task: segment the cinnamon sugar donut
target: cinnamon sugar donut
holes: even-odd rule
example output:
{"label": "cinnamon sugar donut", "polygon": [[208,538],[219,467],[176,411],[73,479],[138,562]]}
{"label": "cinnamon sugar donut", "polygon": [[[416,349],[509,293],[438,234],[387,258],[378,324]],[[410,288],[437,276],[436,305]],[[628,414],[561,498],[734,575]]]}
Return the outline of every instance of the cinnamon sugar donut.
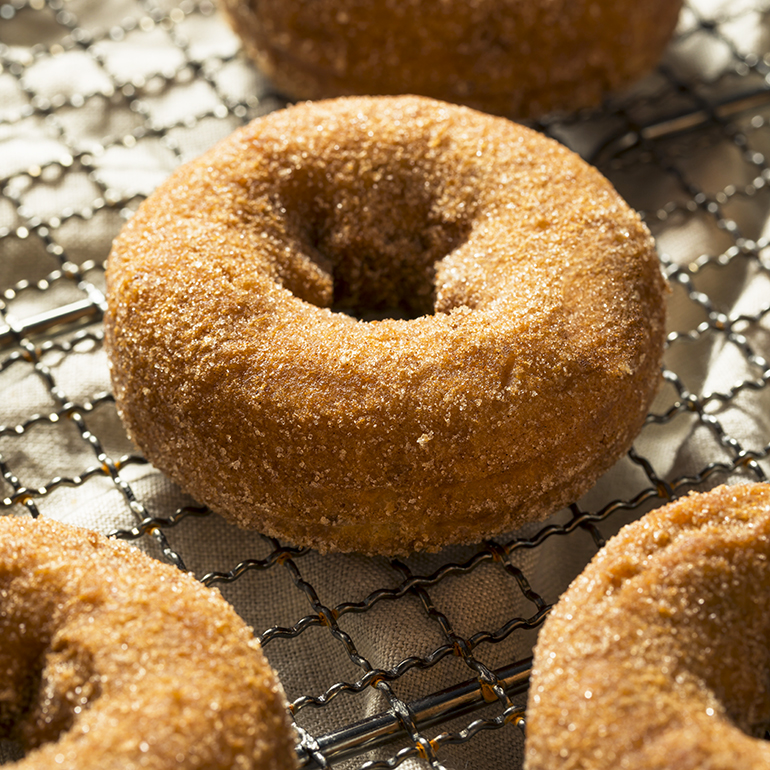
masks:
{"label": "cinnamon sugar donut", "polygon": [[201,585],[194,577],[150,558],[126,544],[50,520],[0,517],[0,669],[3,673],[0,707],[2,738],[25,750],[24,758],[9,767],[24,770],[63,768],[71,770],[154,770],[199,768],[288,770],[297,766],[293,735],[282,690],[249,629],[218,593]]}
{"label": "cinnamon sugar donut", "polygon": [[527,714],[526,769],[622,770],[764,770],[770,766],[770,744],[761,739],[770,723],[770,700],[767,687],[770,663],[770,484],[720,487],[706,494],[692,494],[647,515],[614,536],[564,594],[544,624],[537,643]]}
{"label": "cinnamon sugar donut", "polygon": [[[657,385],[664,337],[664,284],[651,236],[602,175],[557,143],[506,120],[419,97],[380,97],[307,103],[258,119],[179,171],[142,205],[117,239],[109,259],[106,335],[116,402],[128,431],[150,460],[195,497],[239,524],[316,548],[391,554],[472,541],[548,515],[583,493],[625,451],[640,428]],[[398,308],[409,318],[360,319],[390,309]]]}
{"label": "cinnamon sugar donut", "polygon": [[648,73],[658,61],[674,29],[682,4],[681,0],[453,0],[377,0],[221,0],[222,7],[249,54],[282,92],[293,98],[310,99],[349,95],[414,93],[465,104],[489,112],[518,117],[533,117],[555,109],[574,109],[596,105],[606,93],[620,89]]}

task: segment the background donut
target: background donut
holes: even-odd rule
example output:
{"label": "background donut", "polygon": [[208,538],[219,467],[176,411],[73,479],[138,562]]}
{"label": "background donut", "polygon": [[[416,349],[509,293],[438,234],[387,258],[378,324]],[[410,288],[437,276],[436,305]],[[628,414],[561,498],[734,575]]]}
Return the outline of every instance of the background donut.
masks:
{"label": "background donut", "polygon": [[[768,194],[750,185],[765,169],[770,133],[765,100],[743,98],[763,81],[768,39],[763,30],[764,4],[691,0],[663,68],[629,95],[611,100],[600,111],[549,119],[546,131],[591,158],[653,230],[672,284],[663,385],[630,455],[624,456],[570,512],[489,541],[403,561],[296,551],[253,532],[240,532],[214,515],[190,515],[191,500],[128,443],[111,397],[99,304],[108,245],[137,205],[183,159],[192,158],[245,121],[277,105],[209,1],[105,3],[42,1],[12,4],[17,16],[0,24],[5,37],[2,163],[6,180],[0,216],[0,291],[4,305],[0,322],[0,448],[6,475],[0,505],[5,512],[59,517],[107,532],[140,526],[139,546],[154,554],[164,548],[200,575],[235,572],[233,583],[214,582],[257,631],[296,626],[296,638],[266,637],[265,651],[280,673],[290,699],[302,703],[330,689],[344,693],[323,705],[297,709],[298,721],[322,747],[322,758],[337,763],[325,735],[380,711],[378,686],[345,695],[344,683],[363,676],[340,646],[335,625],[320,627],[319,603],[351,637],[365,670],[392,667],[393,689],[407,705],[478,674],[452,654],[452,642],[482,639],[469,663],[482,662],[493,669],[532,654],[530,622],[538,608],[520,593],[511,561],[525,574],[528,587],[550,604],[596,550],[586,526],[606,539],[623,522],[674,492],[770,475],[770,384],[762,360],[770,359],[767,276]],[[520,767],[524,732],[507,720],[506,703],[419,729],[420,741],[444,767],[505,770]],[[424,587],[430,602],[447,615],[446,636],[437,636],[436,614],[425,612],[411,590],[383,602],[380,595],[405,582]],[[406,737],[377,753],[396,765],[416,739]],[[234,570],[243,559],[268,561],[269,569]],[[312,606],[288,576],[290,572],[318,597]],[[92,311],[66,324],[73,300]],[[629,150],[628,133],[642,127],[645,139]],[[721,107],[727,101],[743,110],[731,118]],[[616,140],[594,153],[609,129]],[[58,149],[40,139],[58,132]],[[32,179],[25,171],[33,162],[43,171]],[[113,98],[98,96],[104,86],[115,88]],[[125,38],[113,44],[110,35],[125,30]],[[29,229],[26,239],[15,232],[20,224]],[[687,119],[665,123],[681,110]],[[433,762],[414,758],[403,765]]]}
{"label": "background donut", "polygon": [[282,92],[293,98],[312,99],[357,94],[420,94],[514,117],[533,117],[555,109],[569,110],[596,105],[607,93],[620,89],[649,72],[658,61],[674,29],[682,0],[486,0],[450,2],[385,0],[376,3],[351,0],[224,0],[220,2],[249,54]]}
{"label": "background donut", "polygon": [[[626,450],[642,424],[657,386],[664,338],[665,286],[651,237],[636,215],[597,172],[559,144],[521,126],[464,108],[415,97],[380,97],[302,104],[254,122],[178,172],[145,202],[114,244],[108,267],[106,334],[116,401],[130,434],[152,462],[204,503],[244,525],[314,548],[396,553],[468,542],[549,515],[578,496]],[[338,310],[361,314],[395,307],[412,317],[365,322]]]}
{"label": "background donut", "polygon": [[178,768],[289,770],[297,766],[294,734],[280,683],[264,658],[250,629],[219,594],[176,568],[154,560],[122,542],[52,520],[0,517],[0,594],[2,598],[0,664],[4,682],[0,698],[0,730],[26,753],[13,767],[21,770],[64,768],[132,770]]}
{"label": "background donut", "polygon": [[770,719],[766,684],[770,663],[767,639],[770,628],[770,484],[719,487],[705,494],[693,494],[650,513],[612,538],[561,598],[538,635],[527,713],[526,770],[543,770],[555,767],[642,770],[673,767],[679,770],[745,768],[766,768],[770,763],[770,745],[763,739]]}

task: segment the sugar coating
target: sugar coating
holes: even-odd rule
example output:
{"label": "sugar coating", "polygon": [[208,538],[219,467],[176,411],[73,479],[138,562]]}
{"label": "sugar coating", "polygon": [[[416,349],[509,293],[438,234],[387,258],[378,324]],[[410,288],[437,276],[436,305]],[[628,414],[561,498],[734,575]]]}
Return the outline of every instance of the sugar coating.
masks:
{"label": "sugar coating", "polygon": [[297,766],[293,735],[281,687],[250,630],[216,591],[204,587],[193,576],[149,558],[135,549],[92,532],[51,521],[3,517],[0,521],[0,666],[3,684],[0,699],[1,737],[15,741],[25,749],[25,758],[4,767],[26,770],[61,768],[72,770],[152,770],[200,768],[288,770]]}
{"label": "sugar coating", "polygon": [[770,723],[767,682],[770,669],[770,595],[766,589],[770,574],[770,484],[723,486],[704,494],[693,494],[657,510],[625,528],[607,544],[561,598],[542,629],[536,647],[527,714],[526,770],[610,770],[750,770],[770,767],[770,745],[762,739]]}
{"label": "sugar coating", "polygon": [[[666,288],[649,232],[601,175],[559,144],[503,119],[418,97],[380,97],[302,104],[257,120],[178,172],[142,205],[116,242],[109,259],[106,334],[116,403],[130,434],[151,461],[198,499],[242,525],[318,548],[391,554],[472,541],[548,515],[579,496],[627,449],[643,422],[659,380]],[[397,305],[416,317],[366,321],[332,309],[342,307],[359,315]]]}
{"label": "sugar coating", "polygon": [[608,93],[621,88],[648,73],[658,61],[674,29],[682,5],[681,0],[433,0],[224,0],[220,4],[244,44],[245,50],[284,93],[294,98],[315,99],[344,95],[420,94],[512,117],[534,117],[555,109],[574,109],[596,105]]}

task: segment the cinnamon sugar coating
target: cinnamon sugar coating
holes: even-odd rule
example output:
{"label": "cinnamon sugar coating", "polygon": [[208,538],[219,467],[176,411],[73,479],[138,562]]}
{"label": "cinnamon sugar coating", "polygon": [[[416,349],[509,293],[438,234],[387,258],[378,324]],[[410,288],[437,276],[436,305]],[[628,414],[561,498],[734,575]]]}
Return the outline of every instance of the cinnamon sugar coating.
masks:
{"label": "cinnamon sugar coating", "polygon": [[648,73],[657,63],[675,27],[682,4],[679,0],[410,0],[221,0],[220,5],[250,56],[284,94],[296,99],[316,99],[345,95],[420,94],[511,117],[535,117],[553,109],[571,110],[597,105],[604,95],[622,88]]}
{"label": "cinnamon sugar coating", "polygon": [[538,637],[527,712],[526,770],[697,770],[758,770],[770,767],[770,745],[763,738],[770,723],[770,701],[767,684],[770,667],[770,591],[770,484],[723,486],[708,493],[690,495],[653,512],[625,528],[605,546],[559,600]]}
{"label": "cinnamon sugar coating", "polygon": [[0,517],[0,673],[3,685],[0,694],[0,725],[3,737],[24,748],[25,758],[3,767],[18,770],[140,770],[201,768],[287,770],[297,766],[293,734],[281,687],[250,630],[216,591],[204,587],[192,576],[154,560],[126,544],[50,520]]}
{"label": "cinnamon sugar coating", "polygon": [[[641,426],[658,383],[664,336],[664,282],[649,232],[601,175],[559,144],[503,119],[419,97],[380,97],[301,104],[255,121],[178,171],[142,205],[116,241],[109,260],[106,335],[116,402],[129,433],[153,463],[201,501],[240,525],[316,548],[391,554],[473,541],[546,516],[578,497],[627,450]],[[397,307],[411,317],[361,320],[337,309],[362,315]]]}

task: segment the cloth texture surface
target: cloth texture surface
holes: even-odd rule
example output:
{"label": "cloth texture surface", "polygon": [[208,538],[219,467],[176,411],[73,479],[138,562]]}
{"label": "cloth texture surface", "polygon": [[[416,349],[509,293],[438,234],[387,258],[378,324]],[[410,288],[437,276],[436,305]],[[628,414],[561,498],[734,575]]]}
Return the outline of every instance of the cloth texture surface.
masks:
{"label": "cloth texture surface", "polygon": [[[599,166],[632,205],[642,210],[657,240],[671,288],[666,375],[649,420],[633,448],[578,504],[579,512],[613,511],[597,528],[570,525],[572,510],[495,541],[513,546],[501,560],[480,544],[395,560],[304,552],[267,565],[277,545],[255,532],[242,532],[215,515],[198,515],[196,503],[150,465],[141,462],[125,434],[110,396],[109,372],[98,317],[74,330],[25,333],[47,312],[99,299],[110,242],[141,200],[176,168],[246,121],[283,104],[240,52],[239,42],[212,5],[188,2],[29,2],[0,20],[0,288],[4,347],[0,349],[0,493],[3,514],[48,516],[106,533],[131,530],[147,517],[168,518],[183,510],[179,523],[160,527],[165,543],[149,529],[133,542],[158,559],[176,553],[185,567],[217,587],[265,641],[265,652],[281,678],[290,701],[321,697],[325,704],[296,707],[297,724],[316,737],[388,710],[390,694],[408,703],[530,656],[537,630],[512,621],[533,618],[539,609],[522,588],[521,575],[542,600],[551,604],[596,551],[598,540],[673,494],[728,483],[762,480],[770,471],[770,369],[770,197],[765,189],[762,153],[770,149],[770,105],[661,137],[650,136],[603,159]],[[723,103],[745,88],[766,42],[766,12],[755,3],[704,2],[688,4],[662,71],[654,74],[632,94],[590,115],[539,126],[595,160],[602,138],[618,136],[618,121],[697,112],[696,88],[706,84]],[[404,767],[513,768],[522,762],[523,732],[513,723],[452,743],[439,741],[435,760],[410,753]],[[486,709],[419,732],[428,738],[464,730],[475,718],[495,719],[503,707],[493,699]],[[411,742],[405,740],[342,763],[356,768],[367,758],[387,759]],[[325,623],[317,610],[363,603],[361,611],[335,611]],[[380,683],[357,686],[373,669],[390,673]],[[209,577],[250,561],[235,579]],[[670,84],[691,83],[689,102]],[[458,640],[471,641],[468,654],[457,654]],[[332,697],[330,687],[349,684]]]}

